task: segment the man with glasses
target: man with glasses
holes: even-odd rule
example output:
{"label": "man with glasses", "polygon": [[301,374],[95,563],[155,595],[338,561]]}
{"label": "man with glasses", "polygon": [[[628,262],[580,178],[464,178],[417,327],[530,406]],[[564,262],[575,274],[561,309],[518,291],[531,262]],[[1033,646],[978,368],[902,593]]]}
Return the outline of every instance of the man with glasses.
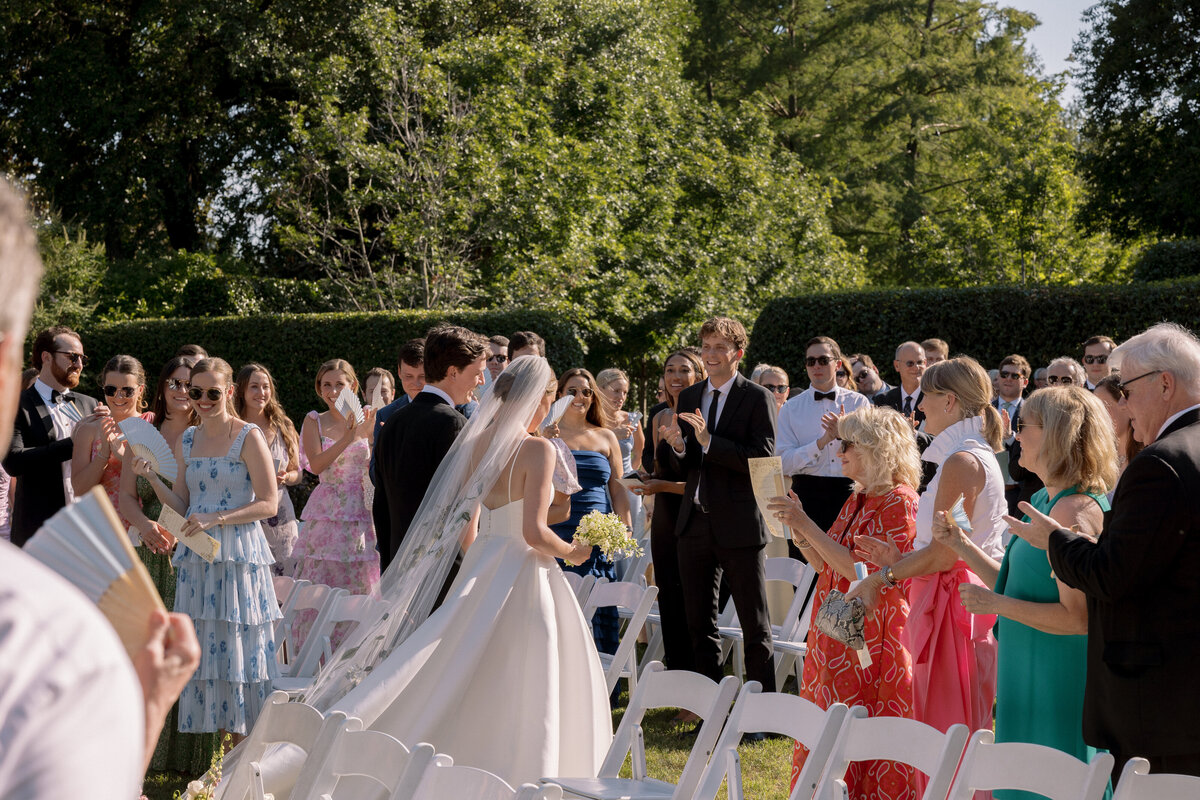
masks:
{"label": "man with glasses", "polygon": [[108,409],[93,398],[74,392],[87,361],[78,333],[64,326],[55,326],[40,332],[33,342],[33,363],[39,367],[39,375],[32,386],[21,393],[11,444],[3,463],[7,472],[17,478],[14,495],[11,540],[16,546],[23,546],[53,514],[75,499],[71,479],[72,434],[76,424],[108,413]]}
{"label": "man with glasses", "polygon": [[1055,578],[1087,595],[1088,657],[1082,726],[1086,743],[1111,750],[1115,758],[1114,778],[1132,755],[1148,758],[1151,772],[1200,775],[1200,693],[1194,691],[1196,662],[1200,661],[1200,632],[1195,611],[1200,602],[1200,515],[1196,512],[1200,489],[1200,342],[1189,330],[1171,323],[1161,323],[1119,345],[1109,358],[1121,372],[1121,403],[1129,413],[1134,437],[1147,446],[1128,463],[1118,482],[1098,540],[1062,528],[1053,519],[1023,504],[1031,523],[1008,519],[1014,533],[1040,549],[1047,549]]}
{"label": "man with glasses", "polygon": [[1046,378],[1048,386],[1081,386],[1087,388],[1087,374],[1083,366],[1072,358],[1066,356],[1062,356],[1051,361],[1047,368]]}
{"label": "man with glasses", "polygon": [[901,380],[901,385],[876,396],[873,404],[893,408],[910,418],[917,425],[924,421],[924,414],[919,408],[921,399],[920,382],[927,364],[925,351],[919,343],[911,341],[900,344],[896,351],[893,365]]}
{"label": "man with glasses", "polygon": [[492,382],[504,371],[509,361],[508,352],[510,340],[502,335],[495,335],[488,339],[489,354],[487,360],[487,367]]}
{"label": "man with glasses", "polygon": [[876,396],[890,391],[893,387],[882,380],[878,369],[869,355],[860,353],[849,356],[850,368],[859,392],[873,401]]}
{"label": "man with glasses", "polygon": [[[809,340],[806,347],[805,364],[810,386],[785,404],[779,412],[776,454],[782,458],[783,474],[792,476],[791,486],[811,519],[824,531],[831,527],[852,490],[852,481],[844,476],[838,454],[837,421],[840,416],[870,405],[870,400],[861,394],[837,385],[835,371],[843,359],[838,343],[828,336],[818,336]],[[789,539],[788,550],[793,558],[805,560],[800,550]]]}
{"label": "man with glasses", "polygon": [[1036,490],[1042,487],[1037,475],[1019,466],[1020,446],[1013,432],[1018,428],[1024,392],[1029,382],[1031,368],[1029,362],[1020,354],[1011,354],[1000,361],[998,384],[998,395],[991,403],[1000,413],[1005,423],[1003,444],[1005,448],[996,454],[1005,483],[1005,495],[1010,515],[1015,514],[1020,500],[1028,500]]}
{"label": "man with glasses", "polygon": [[1097,384],[1112,372],[1108,362],[1110,355],[1115,347],[1115,343],[1109,336],[1097,335],[1089,338],[1084,343],[1083,365],[1087,375],[1086,387],[1090,391],[1094,391]]}

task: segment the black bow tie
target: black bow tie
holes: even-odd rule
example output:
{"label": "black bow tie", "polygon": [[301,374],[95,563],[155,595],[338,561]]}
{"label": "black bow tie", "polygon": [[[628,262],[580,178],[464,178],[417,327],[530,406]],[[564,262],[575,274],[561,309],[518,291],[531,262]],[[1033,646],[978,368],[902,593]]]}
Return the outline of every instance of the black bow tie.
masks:
{"label": "black bow tie", "polygon": [[74,394],[71,392],[61,392],[56,389],[52,389],[51,394],[51,402],[73,402],[75,398]]}
{"label": "black bow tie", "polygon": [[824,392],[826,393],[818,392],[814,392],[814,396],[817,401],[826,400],[833,401],[836,397],[836,391]]}

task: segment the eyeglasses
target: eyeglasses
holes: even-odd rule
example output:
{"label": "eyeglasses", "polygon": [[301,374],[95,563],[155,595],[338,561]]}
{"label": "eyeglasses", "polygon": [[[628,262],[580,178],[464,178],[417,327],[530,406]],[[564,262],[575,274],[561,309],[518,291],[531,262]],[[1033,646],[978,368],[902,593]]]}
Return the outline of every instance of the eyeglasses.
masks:
{"label": "eyeglasses", "polygon": [[860,383],[866,381],[870,374],[870,370],[865,368],[854,375],[856,382]]}
{"label": "eyeglasses", "polygon": [[1072,385],[1074,382],[1072,376],[1048,376],[1046,380],[1051,385],[1059,384],[1068,385]]}
{"label": "eyeglasses", "polygon": [[503,354],[495,354],[488,357],[487,360],[489,362],[504,363],[508,361],[508,356]]}
{"label": "eyeglasses", "polygon": [[1116,384],[1123,398],[1128,399],[1129,393],[1127,388],[1129,384],[1154,374],[1162,372],[1161,370],[1154,370]]}
{"label": "eyeglasses", "polygon": [[1015,380],[1024,377],[1020,372],[1010,372],[1001,370],[998,376],[1002,379],[1011,379]]}
{"label": "eyeglasses", "polygon": [[581,388],[573,387],[566,390],[565,394],[575,397],[576,396],[581,396],[585,398],[589,398],[593,397],[593,392],[591,388],[585,387]]}
{"label": "eyeglasses", "polygon": [[840,452],[845,453],[847,452],[855,446],[855,443],[851,441],[842,439],[840,442]]}
{"label": "eyeglasses", "polygon": [[1095,364],[1106,364],[1108,359],[1108,355],[1085,355],[1083,358],[1083,362],[1088,365]]}
{"label": "eyeglasses", "polygon": [[110,397],[120,396],[124,398],[131,398],[136,391],[136,387],[118,387],[114,385],[105,385],[103,388],[104,395]]}
{"label": "eyeglasses", "polygon": [[187,393],[189,398],[194,401],[199,401],[201,398],[206,396],[209,401],[215,402],[221,399],[224,394],[224,390],[216,388],[211,388],[207,390],[203,390],[197,387],[193,387],[188,389]]}
{"label": "eyeglasses", "polygon": [[806,357],[805,362],[807,367],[811,367],[819,365],[826,366],[830,364],[835,359],[831,356],[822,355],[817,357]]}
{"label": "eyeglasses", "polygon": [[919,366],[926,366],[926,360],[906,360],[908,361],[899,362],[905,367],[910,369]]}
{"label": "eyeglasses", "polygon": [[843,370],[838,370],[835,374],[837,378],[844,379],[848,377],[848,373]]}
{"label": "eyeglasses", "polygon": [[762,384],[762,386],[770,392],[780,394],[788,392],[790,388],[788,385]]}
{"label": "eyeglasses", "polygon": [[186,392],[188,389],[190,384],[187,380],[168,378],[165,382],[166,388],[171,391],[181,391]]}
{"label": "eyeglasses", "polygon": [[1015,429],[1016,433],[1021,433],[1025,428],[1032,427],[1042,427],[1042,424],[1029,422],[1022,418],[1018,418],[1016,422]]}
{"label": "eyeglasses", "polygon": [[53,351],[57,354],[65,355],[71,363],[79,362],[82,367],[86,367],[89,362],[89,358],[85,354],[66,351]]}

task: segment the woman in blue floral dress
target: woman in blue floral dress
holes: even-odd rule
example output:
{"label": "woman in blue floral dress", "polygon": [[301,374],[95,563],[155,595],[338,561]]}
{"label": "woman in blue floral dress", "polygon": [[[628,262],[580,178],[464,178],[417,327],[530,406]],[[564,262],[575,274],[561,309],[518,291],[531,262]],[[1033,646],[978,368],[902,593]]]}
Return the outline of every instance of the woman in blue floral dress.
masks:
{"label": "woman in blue floral dress", "polygon": [[276,480],[270,453],[260,430],[233,415],[231,367],[219,358],[198,361],[191,373],[189,397],[201,423],[184,431],[177,456],[180,477],[172,491],[141,458],[134,461],[134,471],[148,479],[161,501],[186,517],[181,540],[200,531],[218,540],[220,547],[211,563],[181,543],[173,560],[178,578],[174,611],[187,613],[193,620],[201,647],[201,664],[180,697],[179,728],[181,732],[219,731],[231,734],[235,745],[251,728],[278,675],[272,622],[281,617],[272,584],[272,554],[259,522],[277,511]]}

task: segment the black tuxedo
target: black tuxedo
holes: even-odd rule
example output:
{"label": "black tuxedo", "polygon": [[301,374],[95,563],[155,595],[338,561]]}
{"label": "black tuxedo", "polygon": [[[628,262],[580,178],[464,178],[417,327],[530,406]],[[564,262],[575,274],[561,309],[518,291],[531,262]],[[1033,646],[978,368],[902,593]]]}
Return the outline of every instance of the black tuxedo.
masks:
{"label": "black tuxedo", "polygon": [[1049,557],[1056,577],[1087,594],[1089,640],[1083,719],[1083,736],[1089,744],[1113,750],[1118,772],[1129,756],[1148,756],[1154,769],[1158,758],[1177,765],[1172,770],[1200,774],[1200,694],[1193,689],[1200,650],[1200,517],[1196,503],[1200,493],[1200,410],[1192,410],[1174,422],[1157,441],[1148,446],[1129,463],[1119,482],[1098,543],[1064,529],[1050,534]]}
{"label": "black tuxedo", "polygon": [[[1006,486],[1005,495],[1010,515],[1019,518],[1023,515],[1018,506],[1020,502],[1029,502],[1034,494],[1045,486],[1037,474],[1020,465],[1021,449],[1020,441],[1014,436],[1011,442],[1003,445],[1008,457],[1008,476],[1016,486]],[[1024,400],[1023,396],[1018,402],[1017,408],[1010,418],[1010,425],[1013,430],[1017,429]],[[1000,402],[998,398],[992,400],[991,406],[1000,410]]]}
{"label": "black tuxedo", "polygon": [[[62,464],[72,458],[73,442],[71,438],[58,439],[49,407],[44,403],[36,388],[32,386],[21,393],[10,448],[3,462],[6,472],[17,478],[11,527],[11,542],[22,547],[54,513],[63,508],[66,502]],[[90,415],[98,403],[94,398],[72,392],[75,404],[85,416]]]}
{"label": "black tuxedo", "polygon": [[439,395],[422,391],[413,400],[390,417],[380,433],[376,448],[376,464],[378,484],[373,506],[382,569],[386,569],[396,554],[429,486],[435,472],[468,420]]}
{"label": "black tuxedo", "polygon": [[[686,440],[683,457],[669,449],[668,456],[687,476],[677,524],[679,568],[696,671],[718,681],[723,676],[719,663],[720,644],[716,623],[720,577],[724,573],[743,629],[747,677],[762,682],[765,692],[775,689],[770,627],[765,588],[765,548],[770,536],[754,497],[747,459],[773,455],[776,432],[776,408],[771,393],[737,374],[730,388],[705,453],[695,438],[690,424],[680,422]],[[683,389],[678,399],[678,412],[696,412],[708,419],[709,409],[700,407],[708,381]],[[703,506],[694,499],[699,491]]]}

